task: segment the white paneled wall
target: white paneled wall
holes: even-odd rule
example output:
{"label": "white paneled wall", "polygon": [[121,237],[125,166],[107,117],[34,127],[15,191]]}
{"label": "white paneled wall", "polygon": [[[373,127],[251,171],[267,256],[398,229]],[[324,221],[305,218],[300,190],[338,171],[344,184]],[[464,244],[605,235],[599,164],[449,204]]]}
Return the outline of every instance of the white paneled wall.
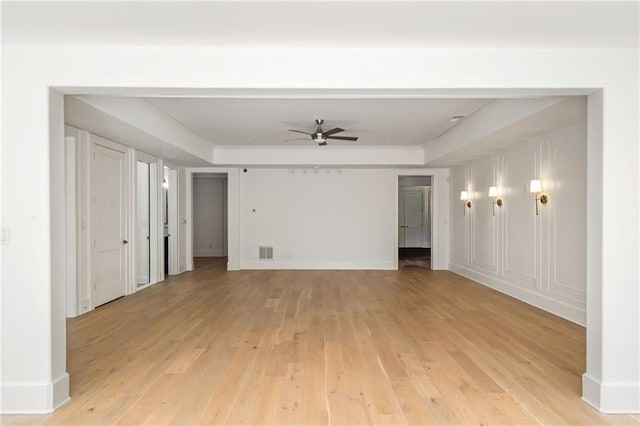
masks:
{"label": "white paneled wall", "polygon": [[[450,270],[580,324],[585,324],[586,280],[586,121],[538,137],[532,140],[514,143],[510,148],[451,169],[451,245]],[[543,190],[550,197],[547,205],[539,205],[539,215],[535,214],[535,195],[528,192],[528,184],[531,179],[541,179]],[[496,186],[504,202],[502,207],[493,207],[493,199],[488,196],[489,186]],[[468,190],[472,204],[472,208],[465,208],[459,194],[464,190]]]}

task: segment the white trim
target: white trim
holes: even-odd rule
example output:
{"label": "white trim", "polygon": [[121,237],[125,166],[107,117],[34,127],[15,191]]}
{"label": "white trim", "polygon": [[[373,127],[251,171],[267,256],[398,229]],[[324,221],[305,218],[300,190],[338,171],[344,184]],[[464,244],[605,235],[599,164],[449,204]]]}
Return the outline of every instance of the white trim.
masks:
{"label": "white trim", "polygon": [[596,379],[587,373],[582,374],[582,400],[584,401],[596,409],[601,410],[601,385],[600,381]]}
{"label": "white trim", "polygon": [[228,256],[227,270],[237,270],[241,269],[239,258],[240,258],[240,236],[239,217],[240,213],[239,180],[240,169],[235,168],[209,167],[185,168],[186,183],[185,181],[186,218],[187,222],[185,240],[185,257],[187,270],[191,271],[194,269],[193,234],[193,185],[194,173],[219,173],[227,175],[227,249],[226,255]]}
{"label": "white trim", "polygon": [[[141,290],[151,284],[155,284],[159,282],[159,273],[158,269],[159,257],[158,245],[163,241],[158,239],[158,234],[152,231],[157,228],[161,218],[159,218],[159,207],[158,196],[159,188],[158,173],[160,160],[156,157],[140,151],[135,151],[135,162],[143,162],[149,164],[149,194],[150,198],[149,203],[149,240],[150,251],[149,266],[149,284],[142,286],[138,286],[137,278],[132,282],[133,292]],[[134,202],[132,214],[135,222],[136,213],[135,208],[136,204]],[[132,269],[137,269],[134,261]],[[136,183],[135,178],[133,183],[135,191]],[[135,237],[135,226],[133,233]],[[133,248],[135,253],[135,242]]]}
{"label": "white trim", "polygon": [[111,149],[122,153],[128,156],[128,152],[131,148],[119,143],[103,138],[92,133],[88,133],[92,145],[99,145],[103,147]]}
{"label": "white trim", "polygon": [[92,145],[91,134],[82,130],[78,132],[78,165],[77,176],[78,192],[77,196],[78,214],[76,222],[76,228],[78,232],[76,259],[78,266],[78,277],[77,281],[78,289],[78,298],[80,303],[77,307],[78,316],[84,314],[94,309],[91,296],[91,290],[92,286],[91,277],[92,260],[91,227],[91,199],[92,175],[91,171],[92,163]]}
{"label": "white trim", "polygon": [[239,269],[254,270],[344,270],[393,270],[398,268],[393,262],[385,261],[278,261],[265,260],[261,261],[242,261]]}
{"label": "white trim", "polygon": [[126,245],[127,255],[127,263],[129,267],[127,271],[127,281],[125,291],[125,296],[132,294],[136,291],[137,282],[136,269],[136,202],[137,190],[136,186],[137,174],[137,166],[136,151],[128,147],[126,160],[127,176],[126,187],[127,185],[128,207],[126,212],[127,218],[127,224],[128,244]]}
{"label": "white trim", "polygon": [[[168,249],[169,253],[168,268],[168,275],[175,275],[179,274],[179,259],[178,261],[179,252],[178,247],[179,247],[178,204],[179,197],[178,176],[178,165],[168,161],[163,161],[162,177],[166,166],[169,170],[168,179],[169,188],[168,193],[168,230],[169,240]],[[162,262],[160,266],[163,273],[163,280],[165,279],[164,274],[164,240],[161,239]],[[161,219],[161,235],[164,238],[164,233],[163,224]],[[161,191],[162,193],[162,186],[160,186]]]}
{"label": "white trim", "polygon": [[507,281],[488,276],[478,271],[473,271],[462,265],[450,263],[449,270],[457,274],[522,301],[526,303],[546,311],[580,325],[585,327],[586,321],[586,313],[584,309],[549,297],[532,289],[516,285]]}
{"label": "white trim", "polygon": [[194,271],[193,252],[193,191],[193,175],[190,169],[185,169],[185,219],[186,222],[185,227],[185,248],[184,246],[185,253],[186,271]]}
{"label": "white trim", "polygon": [[582,400],[602,412],[609,414],[619,414],[640,413],[640,386],[636,383],[603,383],[586,373],[582,375],[583,391]]}
{"label": "white trim", "polygon": [[439,227],[436,225],[439,219],[438,210],[439,209],[438,196],[441,183],[439,177],[438,169],[425,168],[423,169],[397,169],[395,175],[395,208],[394,219],[393,223],[394,229],[393,254],[394,252],[393,269],[398,269],[398,255],[399,239],[398,235],[399,203],[399,176],[427,176],[431,177],[431,235],[431,270],[447,269],[440,264],[439,253]]}
{"label": "white trim", "polygon": [[155,246],[156,252],[155,257],[157,260],[155,266],[155,274],[158,282],[164,281],[165,277],[164,270],[164,260],[163,211],[163,192],[162,183],[164,175],[164,160],[158,158],[155,176],[152,180],[156,182],[155,188],[155,211],[156,209],[155,222],[155,238],[157,242]]}
{"label": "white trim", "polygon": [[46,414],[51,413],[70,400],[69,393],[69,375],[66,373],[52,382],[44,383],[32,383],[2,384],[0,390],[1,400],[0,405],[1,409],[0,414]]}
{"label": "white trim", "polygon": [[53,410],[55,410],[66,403],[71,400],[69,391],[70,383],[70,375],[66,372],[52,383],[52,394]]}
{"label": "white trim", "polygon": [[71,318],[78,316],[78,290],[77,281],[78,273],[77,269],[78,265],[77,258],[77,235],[76,222],[78,214],[77,201],[76,176],[77,172],[77,146],[76,135],[72,136],[65,136],[65,183],[66,189],[65,193],[66,227],[66,317]]}

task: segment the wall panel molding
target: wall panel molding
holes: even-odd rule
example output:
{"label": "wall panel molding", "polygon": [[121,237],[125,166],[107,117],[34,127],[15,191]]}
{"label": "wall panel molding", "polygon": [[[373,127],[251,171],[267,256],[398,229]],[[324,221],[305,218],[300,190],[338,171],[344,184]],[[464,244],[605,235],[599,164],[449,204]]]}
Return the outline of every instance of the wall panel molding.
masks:
{"label": "wall panel molding", "polygon": [[[586,281],[586,121],[524,141],[515,141],[509,148],[452,169],[451,270],[483,284],[580,324],[585,325]],[[535,215],[535,196],[528,191],[529,181],[535,178],[541,180],[550,201],[545,205],[539,205],[539,215]],[[496,184],[504,202],[501,208],[496,207],[496,216],[492,212],[492,201],[488,196],[488,188]],[[473,205],[464,216],[459,194],[461,190],[469,191]]]}

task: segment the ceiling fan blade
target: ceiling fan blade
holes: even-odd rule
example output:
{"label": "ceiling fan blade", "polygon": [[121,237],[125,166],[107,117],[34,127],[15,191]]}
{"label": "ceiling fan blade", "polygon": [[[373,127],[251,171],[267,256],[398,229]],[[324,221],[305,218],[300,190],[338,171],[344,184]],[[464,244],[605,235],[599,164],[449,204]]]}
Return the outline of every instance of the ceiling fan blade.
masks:
{"label": "ceiling fan blade", "polygon": [[289,139],[283,140],[284,142],[297,141],[307,141],[310,139],[308,138],[292,138],[294,139]]}
{"label": "ceiling fan blade", "polygon": [[325,142],[322,142],[317,145],[322,146],[328,145],[327,144],[326,140]]}
{"label": "ceiling fan blade", "polygon": [[289,129],[290,132],[294,132],[301,133],[308,135],[311,135],[311,133],[306,132],[297,130]]}
{"label": "ceiling fan blade", "polygon": [[336,133],[343,132],[344,130],[344,129],[336,127],[336,128],[329,130],[325,132],[324,133],[325,136],[328,136]]}
{"label": "ceiling fan blade", "polygon": [[344,140],[353,141],[357,141],[358,139],[358,137],[340,136],[327,136],[327,139]]}

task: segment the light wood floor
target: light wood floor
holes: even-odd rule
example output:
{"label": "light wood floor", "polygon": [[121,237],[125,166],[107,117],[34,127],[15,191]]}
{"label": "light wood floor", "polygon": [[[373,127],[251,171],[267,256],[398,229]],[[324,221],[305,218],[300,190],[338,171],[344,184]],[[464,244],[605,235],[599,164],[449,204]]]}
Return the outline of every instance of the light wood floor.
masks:
{"label": "light wood floor", "polygon": [[630,416],[603,416],[580,400],[581,375],[585,364],[585,329],[448,272],[417,269],[394,271],[261,271],[226,272],[214,261],[198,260],[196,271],[175,277],[68,322],[68,369],[71,375],[71,401],[50,416],[3,416],[2,424],[167,424],[416,424],[639,424],[640,418]]}

